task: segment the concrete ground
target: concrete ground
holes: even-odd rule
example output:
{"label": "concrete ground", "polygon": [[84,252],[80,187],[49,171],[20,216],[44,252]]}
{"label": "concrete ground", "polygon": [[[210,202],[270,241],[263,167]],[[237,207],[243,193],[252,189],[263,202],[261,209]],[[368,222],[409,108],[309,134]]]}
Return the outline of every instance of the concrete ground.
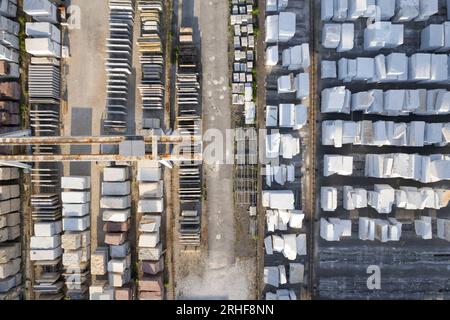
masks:
{"label": "concrete ground", "polygon": [[[81,28],[68,31],[68,43],[70,51],[70,56],[67,60],[66,72],[68,109],[64,117],[64,134],[76,133],[81,134],[85,131],[87,136],[89,133],[85,130],[92,130],[92,135],[100,135],[100,125],[103,114],[105,110],[106,92],[106,74],[104,65],[105,59],[105,43],[108,32],[108,12],[107,1],[96,1],[72,0],[70,4],[79,6],[81,10]],[[85,121],[89,121],[90,125],[88,129]],[[88,111],[82,109],[88,109]]]}
{"label": "concrete ground", "polygon": [[[66,80],[65,101],[62,108],[62,136],[84,136],[91,135],[96,136],[101,135],[101,124],[106,102],[106,74],[104,65],[106,53],[105,46],[108,33],[108,12],[107,1],[71,0],[70,4],[79,6],[81,13],[81,28],[69,30],[64,42],[69,45],[70,55],[63,70],[63,76]],[[99,215],[100,175],[100,167],[95,163],[72,162],[74,163],[64,165],[64,175],[91,175],[91,224],[92,250],[97,246],[97,236],[103,241],[101,219]],[[72,146],[72,152],[89,153],[91,148],[87,147]],[[100,152],[98,146],[94,146],[91,151],[96,153]]]}
{"label": "concrete ground", "polygon": [[[207,198],[204,203],[205,208],[203,217],[206,221],[207,231],[207,241],[206,248],[202,246],[200,254],[183,253],[175,259],[176,268],[175,283],[175,297],[179,299],[198,299],[202,298],[215,299],[252,299],[256,297],[254,292],[256,262],[254,258],[246,259],[240,259],[235,249],[235,227],[234,223],[232,165],[205,165],[204,176],[206,186]],[[183,9],[181,19],[182,26],[192,26],[195,32],[199,32],[195,39],[196,43],[201,46],[202,55],[203,125],[203,130],[218,129],[223,133],[231,127],[228,57],[228,2],[219,0],[204,1],[194,0],[184,0],[179,2]]]}

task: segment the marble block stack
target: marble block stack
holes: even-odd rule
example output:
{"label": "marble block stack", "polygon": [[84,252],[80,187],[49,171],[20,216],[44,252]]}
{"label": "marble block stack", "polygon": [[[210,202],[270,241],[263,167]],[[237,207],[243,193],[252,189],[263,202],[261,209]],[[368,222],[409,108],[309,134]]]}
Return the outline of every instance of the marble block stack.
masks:
{"label": "marble block stack", "polygon": [[[38,281],[33,285],[33,289],[38,292],[39,296],[45,296],[49,293],[54,293],[60,298],[62,298],[61,293],[63,285],[62,281],[60,281],[60,266],[62,253],[61,242],[62,222],[61,220],[51,221],[40,220],[35,222],[33,227],[34,233],[30,241],[30,259],[35,265],[43,268],[48,271],[43,272],[38,283]],[[45,289],[41,288],[45,285]]]}
{"label": "marble block stack", "polygon": [[138,163],[139,200],[138,207],[138,213],[142,214],[139,226],[138,255],[140,269],[139,288],[139,300],[162,300],[164,296],[163,276],[164,262],[162,255],[162,242],[160,238],[161,220],[161,216],[164,210],[163,187],[163,182],[161,179],[161,169],[158,161],[143,161]]}
{"label": "marble block stack", "polygon": [[126,166],[112,166],[104,168],[102,185],[100,206],[102,211],[103,227],[105,234],[105,244],[108,245],[109,252],[101,251],[105,249],[96,250],[100,261],[108,260],[106,268],[108,275],[109,285],[114,288],[115,299],[120,300],[131,300],[133,291],[130,283],[131,277],[131,256],[130,243],[128,240],[128,232],[130,228],[131,206],[131,195],[130,168]]}
{"label": "marble block stack", "polygon": [[63,205],[63,234],[61,240],[61,246],[63,249],[63,258],[64,274],[66,290],[66,297],[75,300],[87,299],[87,294],[90,277],[89,267],[90,253],[90,177],[86,176],[61,177],[62,199]]}

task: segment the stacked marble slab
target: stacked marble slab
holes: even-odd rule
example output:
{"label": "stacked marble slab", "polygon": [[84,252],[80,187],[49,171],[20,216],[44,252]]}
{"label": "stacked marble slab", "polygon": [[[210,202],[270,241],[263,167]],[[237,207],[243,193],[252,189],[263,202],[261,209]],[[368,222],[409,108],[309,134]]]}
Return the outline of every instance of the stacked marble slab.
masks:
{"label": "stacked marble slab", "polygon": [[20,237],[20,218],[18,210],[20,209],[20,192],[18,184],[6,185],[12,182],[19,176],[17,168],[0,168],[0,300],[6,300],[19,299],[21,292],[21,277],[20,270],[21,264]]}

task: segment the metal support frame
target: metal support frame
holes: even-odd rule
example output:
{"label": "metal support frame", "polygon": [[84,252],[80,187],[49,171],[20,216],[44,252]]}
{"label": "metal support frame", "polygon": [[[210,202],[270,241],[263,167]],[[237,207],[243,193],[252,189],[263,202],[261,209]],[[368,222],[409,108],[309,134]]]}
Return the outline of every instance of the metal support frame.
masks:
{"label": "metal support frame", "polygon": [[[130,140],[135,137],[121,136],[104,136],[90,137],[86,136],[58,137],[49,136],[31,137],[20,137],[0,136],[0,145],[8,146],[31,145],[77,145],[90,144],[88,145],[97,144],[118,144],[124,141]],[[197,142],[202,141],[201,137],[188,135],[173,135],[167,136],[149,135],[151,136],[137,137],[136,140],[140,139],[147,143],[154,143],[175,144],[191,142]]]}
{"label": "metal support frame", "polygon": [[26,154],[0,155],[0,161],[13,163],[22,162],[48,162],[59,161],[63,162],[78,161],[96,161],[100,162],[117,161],[132,161],[151,160],[172,161],[176,162],[183,161],[201,161],[202,157],[201,153],[197,153],[193,154],[185,152],[175,152],[171,154],[160,154],[158,149],[159,144],[170,144],[175,146],[186,144],[201,144],[202,140],[200,136],[184,135],[149,135],[144,137],[126,136],[106,136],[88,137],[84,136],[62,137],[44,136],[46,137],[34,137],[0,136],[0,145],[5,146],[30,146],[49,145],[53,146],[76,145],[113,144],[118,145],[123,142],[133,140],[140,140],[151,147],[151,153],[140,156],[133,155],[129,156],[118,154]]}

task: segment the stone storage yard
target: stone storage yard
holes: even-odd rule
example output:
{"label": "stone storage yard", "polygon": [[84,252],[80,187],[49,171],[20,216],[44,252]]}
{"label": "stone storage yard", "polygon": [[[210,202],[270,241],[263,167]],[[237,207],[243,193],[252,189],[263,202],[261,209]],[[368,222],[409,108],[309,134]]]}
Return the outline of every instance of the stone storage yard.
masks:
{"label": "stone storage yard", "polygon": [[308,238],[310,230],[309,219],[305,219],[306,201],[305,194],[307,156],[309,149],[309,130],[308,123],[310,100],[310,76],[309,71],[311,66],[309,28],[310,1],[266,1],[265,33],[266,55],[266,105],[263,109],[267,131],[265,155],[266,165],[262,166],[263,182],[262,203],[266,222],[264,270],[265,299],[289,299],[294,300],[308,296],[311,289],[308,283],[311,276],[309,265],[310,253],[308,247],[311,242]]}
{"label": "stone storage yard", "polygon": [[[413,99],[405,100],[398,96],[389,105],[390,99],[397,92],[385,93],[381,109],[377,109],[377,100],[369,99],[366,112],[362,95],[351,95],[351,110],[342,112],[335,97],[330,105],[336,110],[327,110],[324,89],[342,86],[354,93],[375,89],[381,90],[420,89],[449,89],[448,72],[437,74],[428,68],[428,77],[418,78],[413,66],[414,58],[407,58],[419,52],[438,53],[433,50],[421,50],[421,33],[428,24],[442,24],[447,18],[446,1],[427,1],[429,13],[415,6],[418,1],[382,2],[382,24],[388,26],[389,21],[396,21],[389,40],[379,42],[383,47],[372,51],[371,46],[379,45],[368,41],[371,36],[366,19],[374,13],[365,6],[343,8],[340,12],[328,10],[327,1],[322,1],[315,6],[316,49],[318,53],[318,67],[322,66],[316,94],[322,112],[319,117],[321,124],[318,134],[318,164],[321,177],[318,181],[317,195],[321,195],[321,187],[332,188],[324,190],[322,198],[317,201],[317,219],[321,219],[316,232],[316,297],[321,298],[346,299],[358,298],[387,299],[419,299],[448,297],[448,250],[441,233],[436,230],[443,223],[441,219],[449,219],[447,208],[449,183],[444,180],[439,182],[403,173],[380,177],[368,163],[373,157],[365,154],[379,154],[402,153],[427,155],[449,153],[442,130],[428,145],[428,135],[424,130],[422,123],[449,123],[448,111],[423,112],[410,107],[411,112],[404,112]],[[379,266],[381,270],[381,290],[370,290],[367,286],[367,268],[372,265]],[[334,45],[327,41],[333,37],[324,37],[324,24],[340,25],[343,30],[350,30],[337,37]],[[350,156],[351,166],[340,164],[335,166],[325,160],[324,155],[339,155]],[[334,141],[329,141],[329,132],[338,124],[337,120],[343,120],[347,127],[342,136],[336,135]],[[394,123],[400,123],[396,128],[408,128],[396,140],[385,130]],[[412,199],[418,198],[427,199],[427,194],[439,194],[437,203],[419,204]],[[394,161],[394,166],[407,168],[409,158],[402,156]],[[350,134],[349,126],[361,125],[364,120],[364,130],[358,131],[357,138]],[[405,187],[442,189],[437,193],[429,189],[405,189]],[[411,6],[408,11],[398,5]],[[327,176],[326,171],[339,171]],[[448,55],[445,49],[438,54]],[[408,18],[407,12],[414,13]],[[401,61],[407,64],[402,68]]]}

